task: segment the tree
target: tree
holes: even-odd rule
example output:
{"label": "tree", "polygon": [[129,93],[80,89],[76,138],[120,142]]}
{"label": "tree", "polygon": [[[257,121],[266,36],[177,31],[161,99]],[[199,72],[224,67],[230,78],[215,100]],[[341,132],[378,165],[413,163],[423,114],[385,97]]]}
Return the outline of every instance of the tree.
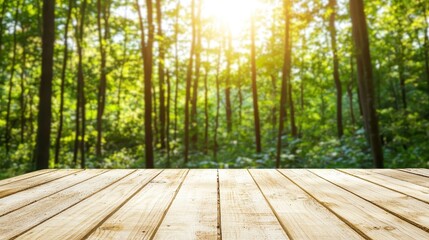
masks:
{"label": "tree", "polygon": [[190,52],[187,69],[186,80],[186,90],[185,103],[185,107],[184,140],[184,162],[187,163],[189,159],[189,150],[190,132],[189,127],[190,129],[190,117],[189,106],[191,99],[191,85],[193,69],[193,60],[195,49],[196,34],[195,17],[195,0],[192,0],[191,5],[191,9],[192,15],[191,19],[192,23],[192,39]]}
{"label": "tree", "polygon": [[261,141],[260,122],[259,115],[258,96],[258,92],[256,78],[257,80],[256,64],[256,60],[255,39],[255,20],[253,15],[251,18],[251,62],[252,84],[253,105],[254,117],[254,124],[255,134],[256,152],[259,153],[262,151]]}
{"label": "tree", "polygon": [[5,140],[6,154],[9,154],[10,147],[11,133],[11,124],[10,117],[11,113],[12,95],[13,85],[13,81],[15,70],[16,59],[17,51],[17,29],[18,19],[19,15],[20,1],[18,1],[17,4],[15,11],[15,18],[13,30],[13,40],[12,61],[9,82],[8,96],[7,105],[5,133]]}
{"label": "tree", "polygon": [[[284,127],[284,122],[286,118],[286,104],[288,96],[288,88],[290,80],[291,64],[291,58],[290,35],[290,10],[291,8],[289,0],[284,0],[283,3],[285,21],[284,53],[284,57],[282,73],[281,95],[280,106],[279,128],[277,142],[276,168],[280,167],[281,152],[282,146],[282,139]],[[292,115],[291,117],[291,123],[292,121]]]}
{"label": "tree", "polygon": [[160,137],[161,149],[164,149],[166,146],[166,114],[165,91],[165,87],[164,89],[165,81],[165,72],[164,68],[165,62],[165,41],[163,32],[162,27],[162,11],[161,0],[156,0],[157,21],[158,29],[157,33],[158,41],[159,52],[158,61],[158,67],[159,89],[159,115],[160,133]]}
{"label": "tree", "polygon": [[53,67],[54,42],[55,38],[55,1],[45,0],[43,2],[43,22],[42,45],[42,59],[41,80],[39,94],[39,105],[37,138],[36,149],[36,169],[42,169],[49,167],[50,137],[51,130],[52,110],[51,106],[52,100],[52,89]]}
{"label": "tree", "polygon": [[178,51],[179,49],[178,45],[179,25],[180,5],[180,0],[178,0],[176,8],[175,20],[174,29],[174,38],[175,62],[175,86],[174,107],[174,137],[175,141],[177,139],[177,135],[178,113],[178,108],[177,103],[178,105],[179,89],[179,55]]}
{"label": "tree", "polygon": [[228,133],[232,133],[232,116],[231,95],[231,71],[232,51],[233,51],[232,46],[232,38],[231,29],[228,29],[227,44],[228,46],[226,52],[227,70],[226,68],[227,74],[225,81],[225,105],[226,115],[227,129]]}
{"label": "tree", "polygon": [[429,93],[429,31],[429,26],[427,12],[427,5],[428,5],[427,1],[422,0],[421,2],[423,10],[424,24],[424,48],[423,53],[424,51],[425,67],[426,78],[428,90]]}
{"label": "tree", "polygon": [[55,159],[54,161],[56,166],[59,162],[59,154],[61,146],[61,140],[63,128],[64,118],[64,104],[65,84],[66,70],[68,58],[68,33],[72,10],[73,8],[73,0],[69,0],[68,5],[67,16],[65,25],[64,36],[63,35],[64,40],[63,45],[64,43],[64,48],[62,66],[61,74],[60,93],[60,98],[59,121],[56,139],[55,144]]}
{"label": "tree", "polygon": [[137,0],[136,0],[135,5],[136,6],[139,18],[139,24],[141,33],[141,37],[140,41],[141,45],[141,54],[143,59],[144,81],[144,93],[145,113],[144,117],[145,121],[145,150],[146,168],[154,168],[153,140],[152,131],[152,88],[151,90],[152,82],[153,54],[154,30],[153,21],[152,4],[152,0],[146,0],[148,35],[146,40],[145,34],[145,30],[143,22],[143,18],[139,4]]}
{"label": "tree", "polygon": [[336,103],[337,107],[336,111],[337,117],[337,130],[338,138],[341,138],[343,135],[343,131],[342,108],[342,85],[340,80],[339,67],[339,62],[337,48],[337,42],[335,21],[336,15],[336,4],[337,6],[336,0],[329,0],[328,9],[330,12],[329,25],[329,29],[331,40],[331,44],[333,60],[333,75],[336,91],[337,96],[336,97]]}
{"label": "tree", "polygon": [[197,12],[196,18],[195,18],[193,23],[195,26],[196,31],[196,35],[195,58],[195,74],[194,78],[192,96],[191,101],[192,105],[191,112],[191,124],[192,128],[191,135],[191,141],[194,147],[196,146],[198,139],[198,120],[197,113],[198,115],[197,108],[198,90],[200,74],[201,66],[201,47],[202,49],[201,42],[201,1],[198,1]]}
{"label": "tree", "polygon": [[353,37],[355,46],[355,50],[358,73],[358,79],[361,98],[364,122],[365,122],[365,128],[368,136],[375,168],[383,168],[383,155],[377,116],[375,108],[376,103],[375,103],[372,68],[369,42],[363,0],[350,0],[350,13],[352,21]]}
{"label": "tree", "polygon": [[[109,12],[110,6],[109,1],[104,1],[103,5],[101,0],[97,0],[97,22],[99,42],[99,50],[101,59],[100,70],[100,80],[98,88],[97,109],[97,132],[96,155],[100,159],[102,152],[102,148],[103,118],[106,101],[107,70],[106,66],[107,56],[107,47],[106,47],[109,35]],[[102,26],[102,18],[104,21],[104,29]]]}

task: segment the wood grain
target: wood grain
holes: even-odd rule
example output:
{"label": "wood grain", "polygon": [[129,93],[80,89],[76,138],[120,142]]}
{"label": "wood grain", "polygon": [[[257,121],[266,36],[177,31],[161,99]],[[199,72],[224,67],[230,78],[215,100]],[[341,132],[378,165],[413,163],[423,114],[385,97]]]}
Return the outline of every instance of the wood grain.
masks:
{"label": "wood grain", "polygon": [[12,182],[20,181],[26,179],[36,176],[48,173],[49,172],[56,171],[56,169],[45,169],[41,170],[35,171],[25,174],[21,175],[6,179],[1,180],[0,182],[0,186],[3,185],[8,184]]}
{"label": "wood grain", "polygon": [[310,170],[319,176],[365,199],[390,212],[402,217],[403,219],[412,223],[429,232],[429,204],[420,201],[403,194],[399,193],[352,176],[342,172],[324,169],[325,170]]}
{"label": "wood grain", "polygon": [[429,169],[412,169],[406,168],[408,169],[400,169],[400,171],[403,171],[412,173],[417,175],[426,176],[424,177],[429,177]]}
{"label": "wood grain", "polygon": [[74,170],[70,169],[68,170],[56,171],[52,171],[29,178],[18,181],[11,182],[11,183],[0,186],[0,198],[28,189],[49,182],[83,170]]}
{"label": "wood grain", "polygon": [[366,170],[344,169],[338,170],[316,169],[306,170],[222,169],[189,170],[185,169],[101,170],[44,170],[1,181],[0,190],[0,229],[0,239],[201,239],[350,239],[429,239],[429,206],[426,194],[429,189],[425,169],[374,169]]}
{"label": "wood grain", "polygon": [[276,213],[282,224],[293,239],[332,239],[332,235],[337,239],[362,239],[364,238],[352,229],[331,212],[292,182],[275,170],[249,170],[251,174]]}
{"label": "wood grain", "polygon": [[374,169],[370,170],[370,171],[374,172],[404,181],[422,186],[427,187],[429,188],[429,179],[426,177],[408,172],[400,171],[401,170],[385,169]]}
{"label": "wood grain", "polygon": [[346,222],[353,228],[370,238],[375,239],[429,239],[429,233],[399,218],[361,198],[339,187],[334,185],[312,173],[306,170],[280,170],[283,174],[313,196],[321,203],[339,216],[342,220]]}
{"label": "wood grain", "polygon": [[428,203],[429,203],[429,188],[417,185],[401,180],[375,173],[371,171],[367,171],[358,169],[344,169],[343,172],[353,175],[382,186],[402,193]]}
{"label": "wood grain", "polygon": [[222,239],[289,239],[270,207],[265,200],[260,191],[247,170],[241,169],[233,170],[219,170],[220,193],[222,232]]}
{"label": "wood grain", "polygon": [[162,170],[137,170],[114,183],[81,202],[67,209],[60,214],[53,217],[40,224],[18,237],[18,239],[80,239],[87,235],[93,229],[103,220],[119,207],[134,194],[142,188]]}
{"label": "wood grain", "polygon": [[28,205],[1,217],[0,218],[0,230],[3,239],[8,239],[17,236],[56,215],[61,213],[65,210],[101,190],[109,186],[134,171],[126,170],[111,170],[73,187],[66,189],[32,204]]}
{"label": "wood grain", "polygon": [[154,239],[217,239],[217,171],[213,169],[196,170],[192,169],[187,175],[180,189],[154,237]]}
{"label": "wood grain", "polygon": [[164,170],[161,174],[151,181],[138,193],[94,231],[87,239],[150,239],[153,235],[158,225],[174,197],[188,170]]}
{"label": "wood grain", "polygon": [[61,191],[69,187],[73,186],[107,171],[108,170],[85,170],[68,175],[62,178],[31,188],[26,191],[22,191],[6,197],[0,199],[0,217],[22,207],[38,201],[44,198]]}

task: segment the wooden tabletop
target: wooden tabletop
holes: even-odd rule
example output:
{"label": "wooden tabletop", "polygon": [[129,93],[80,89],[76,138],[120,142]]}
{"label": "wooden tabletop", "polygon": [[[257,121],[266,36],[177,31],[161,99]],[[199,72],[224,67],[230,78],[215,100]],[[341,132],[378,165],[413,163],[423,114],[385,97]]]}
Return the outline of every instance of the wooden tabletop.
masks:
{"label": "wooden tabletop", "polygon": [[185,239],[361,239],[429,239],[429,169],[371,170],[347,169],[335,170],[319,169],[315,170],[293,169],[282,170],[266,169],[206,170],[171,169],[101,170],[43,170],[0,181],[0,239]]}

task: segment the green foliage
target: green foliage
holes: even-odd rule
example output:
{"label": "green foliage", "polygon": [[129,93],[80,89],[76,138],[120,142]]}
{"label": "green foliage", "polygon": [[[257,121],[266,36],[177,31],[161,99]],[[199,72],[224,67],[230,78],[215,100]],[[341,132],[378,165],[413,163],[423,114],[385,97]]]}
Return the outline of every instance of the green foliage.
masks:
{"label": "green foliage", "polygon": [[[158,124],[154,126],[155,166],[160,168],[169,167],[211,168],[271,168],[275,166],[279,113],[280,92],[284,53],[284,31],[283,1],[260,0],[265,7],[255,12],[257,35],[256,58],[259,109],[261,118],[262,152],[256,154],[250,74],[250,32],[248,23],[243,24],[242,32],[234,32],[230,75],[233,117],[233,131],[228,133],[226,124],[225,95],[227,72],[227,29],[220,27],[219,20],[203,13],[201,63],[197,103],[198,109],[197,124],[191,128],[198,131],[198,142],[191,144],[190,161],[185,164],[183,160],[185,85],[191,38],[191,13],[188,1],[181,1],[181,9],[177,10],[177,1],[163,1],[163,37],[156,36],[154,49],[155,61],[153,72],[154,108],[153,121]],[[292,67],[292,92],[299,135],[295,138],[290,137],[290,112],[286,121],[281,154],[281,167],[300,168],[367,168],[373,165],[359,109],[357,78],[353,49],[348,1],[338,0],[336,21],[340,77],[343,87],[343,113],[345,134],[340,140],[336,136],[336,112],[333,68],[328,21],[332,10],[326,7],[327,1],[294,0],[291,17]],[[375,80],[375,92],[386,167],[429,167],[429,77],[425,69],[425,60],[429,51],[424,34],[428,26],[429,6],[423,7],[424,1],[396,1],[378,0],[365,2]],[[140,168],[145,166],[144,134],[144,89],[139,26],[133,1],[106,1],[110,3],[109,28],[109,39],[103,42],[107,50],[107,97],[103,120],[102,157],[96,157],[95,150],[97,133],[96,125],[100,62],[96,4],[92,1],[88,6],[84,29],[83,54],[86,106],[86,168]],[[32,170],[38,109],[38,93],[41,71],[41,7],[36,0],[26,0],[26,4],[19,6],[17,17],[15,10],[21,1],[0,0],[0,7],[6,2],[5,15],[1,15],[0,94],[0,179]],[[74,157],[77,81],[76,20],[79,16],[80,1],[73,1],[73,12],[67,40],[69,44],[69,57],[65,77],[64,126],[61,136],[60,161],[56,166],[52,158],[51,167],[66,168],[79,167],[79,159],[75,166]],[[59,127],[60,83],[64,46],[64,35],[68,1],[56,1],[56,33],[53,90],[53,116],[51,140],[51,156],[54,156],[56,135]],[[165,67],[170,74],[169,150],[160,148],[159,132],[159,101],[158,50],[161,39],[166,49]],[[204,77],[208,69],[208,146],[205,143]],[[10,129],[10,151],[6,152],[6,134]],[[217,105],[216,78],[219,82],[220,106]],[[178,16],[178,36],[176,49],[175,21]],[[12,64],[14,43],[16,44],[15,65]],[[8,102],[10,105],[10,117],[6,118]],[[221,53],[219,67],[217,61],[219,49]],[[406,110],[402,98],[404,93],[407,105]],[[217,149],[213,141],[217,132]],[[400,88],[402,76],[405,89]],[[18,30],[13,32],[15,22]],[[176,80],[178,85],[176,103]],[[217,116],[219,125],[215,130]]]}

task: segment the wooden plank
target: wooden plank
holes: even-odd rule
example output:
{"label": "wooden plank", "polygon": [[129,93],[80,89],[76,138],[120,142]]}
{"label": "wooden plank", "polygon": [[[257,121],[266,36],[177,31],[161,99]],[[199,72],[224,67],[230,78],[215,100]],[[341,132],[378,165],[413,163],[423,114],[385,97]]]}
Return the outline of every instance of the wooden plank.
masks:
{"label": "wooden plank", "polygon": [[337,239],[362,239],[364,238],[342,221],[336,216],[313,198],[292,182],[286,178],[276,170],[262,170],[249,170],[258,185],[266,198],[270,203],[278,218],[292,239],[332,239],[333,235]]}
{"label": "wooden plank", "polygon": [[81,239],[84,237],[101,222],[124,204],[127,200],[133,196],[139,191],[150,181],[162,171],[160,170],[149,169],[147,170],[138,170],[118,181],[108,187],[57,215],[40,224],[18,237],[18,239]]}
{"label": "wooden plank", "polygon": [[16,193],[0,199],[0,216],[7,214],[24,206],[28,205],[58,192],[96,176],[108,170],[85,170],[64,177],[50,182],[45,184],[34,187],[27,190]]}
{"label": "wooden plank", "polygon": [[111,170],[101,175],[93,178],[87,181],[64,190],[34,203],[26,206],[1,217],[0,218],[0,231],[5,239],[11,238],[20,234],[43,222],[70,207],[87,198],[97,192],[105,188],[128,175],[136,170]]}
{"label": "wooden plank", "polygon": [[161,220],[168,208],[182,182],[185,177],[188,170],[175,170],[172,169],[164,171],[154,179],[148,183],[146,187],[139,192],[123,206],[94,231],[87,239],[150,239],[153,235]]}
{"label": "wooden plank", "polygon": [[350,174],[371,182],[382,186],[405,194],[425,202],[429,204],[429,188],[417,185],[401,180],[382,175],[369,171],[358,169],[344,169],[343,172]]}
{"label": "wooden plank", "polygon": [[35,171],[32,172],[17,176],[10,178],[4,179],[0,181],[0,186],[3,185],[11,183],[16,181],[20,181],[26,179],[40,175],[45,174],[49,172],[56,171],[56,169],[45,169],[41,170]]}
{"label": "wooden plank", "polygon": [[426,177],[429,177],[429,169],[415,168],[413,169],[399,169],[400,171],[404,171],[409,172],[414,174],[419,175]]}
{"label": "wooden plank", "polygon": [[265,200],[261,192],[250,175],[247,170],[242,169],[219,170],[220,196],[222,238],[227,239],[288,239],[288,236]]}
{"label": "wooden plank", "polygon": [[361,179],[339,171],[335,171],[324,169],[317,170],[310,170],[319,176],[361,197],[394,214],[400,216],[405,220],[429,232],[429,205],[425,203],[392,190],[371,183]]}
{"label": "wooden plank", "polygon": [[401,170],[385,169],[373,169],[369,171],[374,172],[394,178],[398,179],[422,186],[427,187],[429,188],[429,179],[426,177],[408,172],[400,171]]}
{"label": "wooden plank", "polygon": [[190,170],[174,200],[161,224],[156,232],[154,239],[216,239],[218,234],[217,223],[217,171],[214,169],[202,169],[200,170]]}
{"label": "wooden plank", "polygon": [[67,169],[69,170],[54,171],[39,175],[29,178],[18,181],[11,182],[11,183],[0,186],[0,198],[2,198],[7,196],[27,189],[46,183],[66,176],[83,170]]}
{"label": "wooden plank", "polygon": [[429,233],[415,226],[363,199],[325,180],[306,170],[293,170],[280,170],[284,175],[311,195],[337,215],[351,227],[365,235],[369,238],[376,239],[429,239]]}

